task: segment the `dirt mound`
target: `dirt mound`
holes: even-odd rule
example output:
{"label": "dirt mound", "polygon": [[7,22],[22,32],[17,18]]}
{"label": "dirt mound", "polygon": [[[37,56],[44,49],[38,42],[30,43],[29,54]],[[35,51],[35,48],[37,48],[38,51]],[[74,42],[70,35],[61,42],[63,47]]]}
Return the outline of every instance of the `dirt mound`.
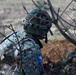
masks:
{"label": "dirt mound", "polygon": [[[75,47],[75,45],[74,45],[67,40],[56,40],[48,42],[48,44],[44,44],[43,42],[44,47],[42,49],[42,54],[44,58],[46,54],[50,59],[52,61],[57,61],[61,60],[67,56]],[[46,60],[46,59],[45,58],[45,60]]]}

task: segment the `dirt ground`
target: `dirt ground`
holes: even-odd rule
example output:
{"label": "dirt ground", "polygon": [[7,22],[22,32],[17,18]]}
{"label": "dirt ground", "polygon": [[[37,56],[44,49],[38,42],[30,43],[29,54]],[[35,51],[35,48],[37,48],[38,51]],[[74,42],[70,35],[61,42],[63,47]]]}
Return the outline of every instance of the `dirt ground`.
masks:
{"label": "dirt ground", "polygon": [[[70,53],[75,47],[75,45],[74,45],[67,40],[52,40],[54,41],[49,41],[48,44],[44,44],[43,42],[44,47],[42,49],[42,54],[44,58],[45,56],[45,55],[49,57],[51,61],[55,61],[53,62],[58,61],[60,60],[60,61],[64,58],[68,56],[69,53],[70,55]],[[46,60],[45,58],[44,61]]]}

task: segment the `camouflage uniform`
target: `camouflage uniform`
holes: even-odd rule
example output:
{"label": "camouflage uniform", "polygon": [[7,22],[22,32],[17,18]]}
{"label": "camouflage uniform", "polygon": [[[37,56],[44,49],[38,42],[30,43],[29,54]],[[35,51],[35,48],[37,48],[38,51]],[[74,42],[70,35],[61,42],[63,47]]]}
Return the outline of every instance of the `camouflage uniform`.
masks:
{"label": "camouflage uniform", "polygon": [[[26,31],[18,31],[16,34],[17,36],[21,46],[21,49],[22,53],[21,51],[22,55],[22,68],[24,71],[26,75],[40,75],[40,71],[42,70],[43,66],[42,62],[42,58],[39,44],[34,41],[31,35],[28,35],[24,32]],[[18,48],[19,48],[16,36],[15,35],[15,34],[11,34],[11,35],[6,38],[8,39],[3,40],[1,44],[0,45],[0,56],[8,52],[10,53],[8,54],[12,54],[8,51],[10,48],[13,48],[14,51],[17,50],[16,48],[13,44],[14,43],[17,47]],[[19,72],[20,72],[19,69],[21,68],[17,68],[20,66],[17,66],[17,67],[13,75],[20,75]],[[20,53],[18,49],[18,51],[18,56]],[[12,47],[9,46],[13,45],[12,46]],[[13,43],[12,42],[10,41],[13,41]]]}

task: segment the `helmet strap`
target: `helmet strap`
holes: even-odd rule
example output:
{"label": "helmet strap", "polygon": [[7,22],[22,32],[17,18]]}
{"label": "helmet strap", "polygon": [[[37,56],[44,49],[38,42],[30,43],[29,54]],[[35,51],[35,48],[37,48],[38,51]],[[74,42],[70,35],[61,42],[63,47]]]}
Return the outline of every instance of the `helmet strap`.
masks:
{"label": "helmet strap", "polygon": [[45,38],[45,43],[47,43],[48,42],[47,35],[46,33]]}

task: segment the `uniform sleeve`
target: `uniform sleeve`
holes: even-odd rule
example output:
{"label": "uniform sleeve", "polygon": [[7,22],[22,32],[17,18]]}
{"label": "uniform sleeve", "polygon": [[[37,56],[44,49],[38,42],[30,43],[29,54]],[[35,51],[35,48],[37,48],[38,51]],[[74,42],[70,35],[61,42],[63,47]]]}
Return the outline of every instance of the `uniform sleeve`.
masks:
{"label": "uniform sleeve", "polygon": [[13,40],[13,36],[11,36],[9,37],[3,41],[0,45],[0,56],[2,56],[7,49],[8,51],[8,47],[12,44]]}
{"label": "uniform sleeve", "polygon": [[[19,40],[19,41],[23,38],[25,37],[25,32],[23,31],[20,31],[16,32],[16,35],[14,33],[8,36],[1,42],[0,47],[0,55],[1,57],[4,53],[12,48],[14,48],[9,46],[13,46],[17,45],[18,41]],[[15,36],[17,35],[17,37]],[[18,37],[18,40],[17,39]]]}

